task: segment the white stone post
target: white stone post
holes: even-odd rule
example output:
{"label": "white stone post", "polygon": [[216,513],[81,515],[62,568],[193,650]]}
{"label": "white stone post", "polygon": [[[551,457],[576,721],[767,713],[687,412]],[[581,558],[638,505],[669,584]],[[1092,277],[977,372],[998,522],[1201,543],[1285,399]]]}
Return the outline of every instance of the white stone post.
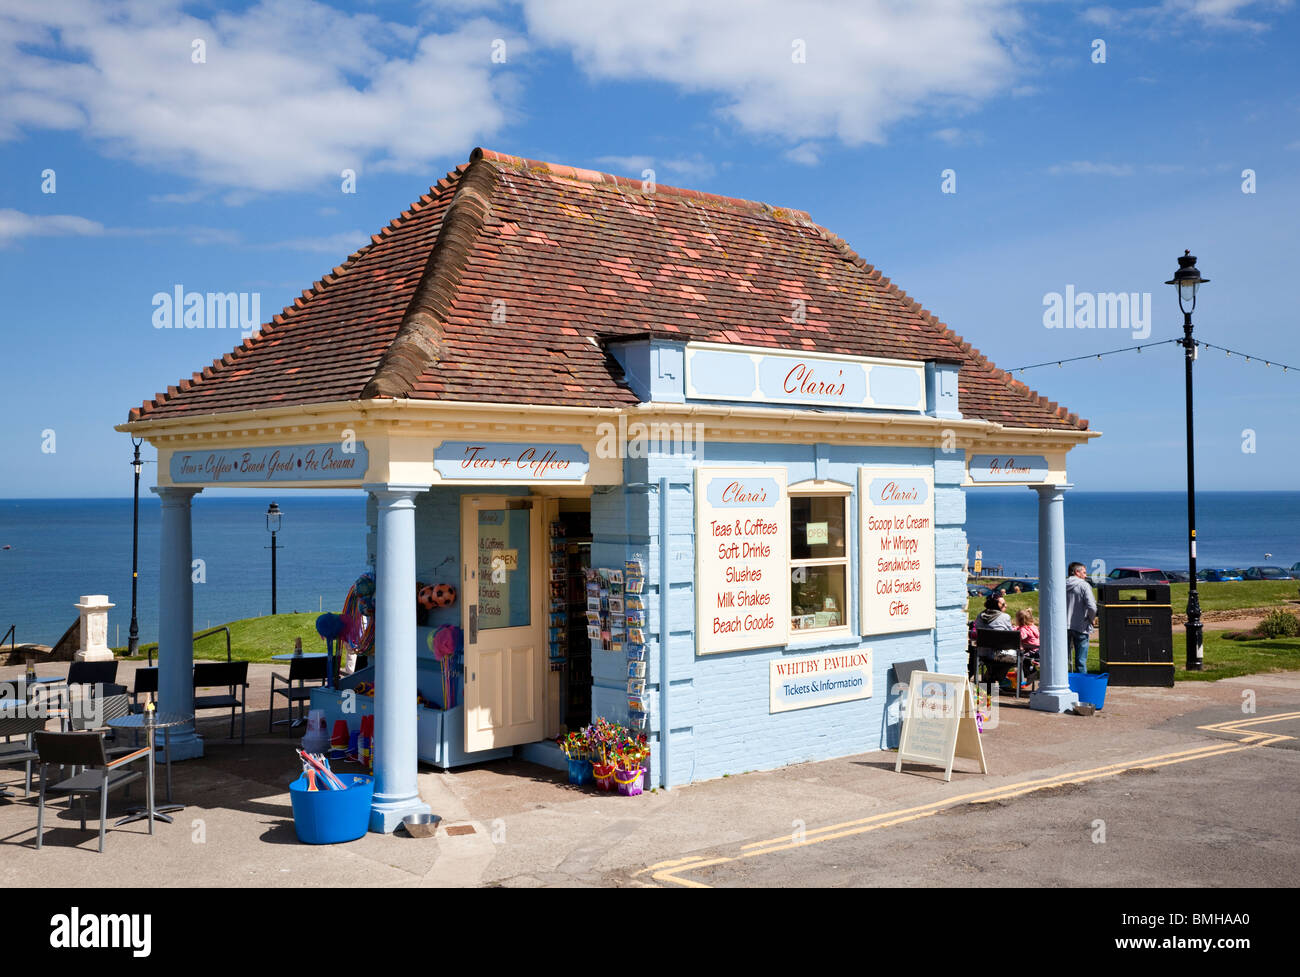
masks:
{"label": "white stone post", "polygon": [[111,661],[115,656],[107,644],[107,611],[116,605],[109,602],[107,595],[83,595],[75,606],[79,612],[79,648],[75,654],[75,661]]}

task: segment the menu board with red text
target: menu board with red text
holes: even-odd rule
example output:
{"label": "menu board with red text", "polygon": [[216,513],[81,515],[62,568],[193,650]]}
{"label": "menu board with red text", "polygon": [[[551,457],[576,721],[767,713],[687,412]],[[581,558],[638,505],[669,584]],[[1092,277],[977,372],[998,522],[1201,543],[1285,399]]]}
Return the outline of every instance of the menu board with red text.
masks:
{"label": "menu board with red text", "polygon": [[872,635],[930,629],[935,626],[935,545],[933,472],[927,468],[884,468],[864,467],[860,469],[861,606],[861,634]]}
{"label": "menu board with red text", "polygon": [[696,471],[696,552],[697,654],[705,654],[784,645],[788,642],[790,587],[789,572],[789,511],[786,470],[779,468],[701,468]]}

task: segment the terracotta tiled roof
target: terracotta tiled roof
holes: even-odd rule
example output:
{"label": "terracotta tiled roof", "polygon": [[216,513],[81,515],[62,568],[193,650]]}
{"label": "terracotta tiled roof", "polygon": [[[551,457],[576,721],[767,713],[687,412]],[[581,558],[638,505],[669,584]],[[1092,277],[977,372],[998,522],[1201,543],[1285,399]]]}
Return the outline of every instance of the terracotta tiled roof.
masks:
{"label": "terracotta tiled roof", "polygon": [[666,186],[644,189],[640,181],[477,150],[460,166],[235,351],[130,413],[133,420],[380,397],[592,407],[636,403],[603,345],[613,338],[648,333],[685,339],[833,353],[958,361],[961,412],[1011,426],[1083,430],[1087,423],[1011,378],[803,212]]}

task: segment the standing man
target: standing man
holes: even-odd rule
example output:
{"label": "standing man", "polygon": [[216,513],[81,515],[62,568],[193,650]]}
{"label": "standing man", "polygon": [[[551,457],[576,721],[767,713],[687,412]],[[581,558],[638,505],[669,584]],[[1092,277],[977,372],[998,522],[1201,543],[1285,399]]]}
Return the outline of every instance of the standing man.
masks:
{"label": "standing man", "polygon": [[1077,562],[1069,564],[1066,591],[1067,629],[1070,648],[1072,652],[1070,670],[1076,672],[1086,672],[1090,633],[1097,614],[1096,601],[1086,575],[1084,564]]}

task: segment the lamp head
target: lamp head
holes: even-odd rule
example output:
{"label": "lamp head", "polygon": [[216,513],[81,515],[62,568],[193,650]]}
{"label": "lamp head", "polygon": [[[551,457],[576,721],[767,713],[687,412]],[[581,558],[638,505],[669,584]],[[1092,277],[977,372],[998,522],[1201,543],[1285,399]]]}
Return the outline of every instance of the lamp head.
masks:
{"label": "lamp head", "polygon": [[1200,285],[1208,283],[1209,279],[1203,278],[1196,266],[1197,257],[1191,255],[1189,250],[1185,250],[1184,255],[1177,259],[1179,267],[1173,278],[1165,283],[1177,287],[1180,307],[1184,313],[1190,313],[1195,309],[1196,297]]}

